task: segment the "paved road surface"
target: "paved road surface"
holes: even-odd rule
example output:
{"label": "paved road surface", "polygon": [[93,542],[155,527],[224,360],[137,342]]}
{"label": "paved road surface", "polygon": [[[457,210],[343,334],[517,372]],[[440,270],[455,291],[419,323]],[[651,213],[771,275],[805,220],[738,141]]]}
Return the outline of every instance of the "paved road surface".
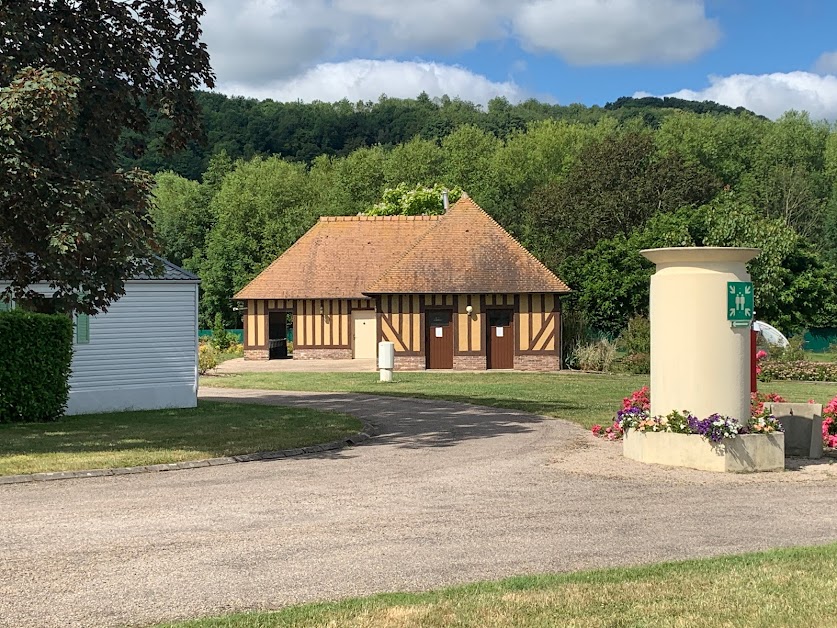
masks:
{"label": "paved road surface", "polygon": [[349,412],[376,424],[380,435],[359,447],[325,455],[184,471],[20,485],[0,486],[0,626],[110,626],[134,624],[393,590],[414,590],[512,575],[639,563],[836,540],[837,482],[828,473],[791,472],[753,479],[646,467],[620,458],[617,445],[597,441],[572,424],[521,413],[440,402],[352,395],[204,390],[201,395],[217,399],[247,397],[262,403],[297,404]]}

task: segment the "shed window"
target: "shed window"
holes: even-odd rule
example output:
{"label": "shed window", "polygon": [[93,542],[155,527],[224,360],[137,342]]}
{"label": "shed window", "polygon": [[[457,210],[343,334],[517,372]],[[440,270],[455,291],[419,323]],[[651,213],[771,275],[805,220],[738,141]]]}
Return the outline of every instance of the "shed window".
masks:
{"label": "shed window", "polygon": [[90,340],[90,318],[88,314],[78,313],[75,316],[75,338],[76,344],[89,344]]}

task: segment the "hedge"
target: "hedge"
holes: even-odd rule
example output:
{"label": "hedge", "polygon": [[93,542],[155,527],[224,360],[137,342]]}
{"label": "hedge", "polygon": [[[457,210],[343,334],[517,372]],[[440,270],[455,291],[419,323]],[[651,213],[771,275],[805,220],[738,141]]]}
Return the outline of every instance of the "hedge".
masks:
{"label": "hedge", "polygon": [[69,380],[73,348],[73,327],[71,319],[65,315],[51,315],[31,313],[19,310],[0,313],[0,423],[21,422],[42,422],[57,420],[65,411],[69,394]]}
{"label": "hedge", "polygon": [[837,364],[820,362],[802,361],[785,362],[776,360],[761,362],[760,367],[761,371],[758,376],[761,381],[784,380],[809,381],[820,381],[837,382]]}

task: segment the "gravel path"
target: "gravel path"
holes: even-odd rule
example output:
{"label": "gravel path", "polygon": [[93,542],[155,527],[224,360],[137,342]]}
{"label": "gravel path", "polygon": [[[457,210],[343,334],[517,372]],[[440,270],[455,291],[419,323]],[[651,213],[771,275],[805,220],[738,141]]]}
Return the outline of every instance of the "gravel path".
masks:
{"label": "gravel path", "polygon": [[640,563],[837,540],[835,465],[797,466],[799,470],[759,476],[730,476],[644,466],[621,458],[619,445],[596,440],[575,425],[523,413],[444,402],[339,394],[281,393],[203,389],[201,397],[294,405],[349,412],[375,425],[379,435],[358,448],[286,460],[154,474],[0,486],[0,626],[107,626],[139,624],[239,610],[276,608],[291,603],[396,590],[414,590],[512,575]]}

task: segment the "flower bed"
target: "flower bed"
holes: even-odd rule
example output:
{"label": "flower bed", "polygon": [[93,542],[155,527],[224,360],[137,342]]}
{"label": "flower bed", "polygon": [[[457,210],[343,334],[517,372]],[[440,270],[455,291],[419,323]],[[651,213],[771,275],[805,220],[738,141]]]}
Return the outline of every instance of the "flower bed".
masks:
{"label": "flower bed", "polygon": [[823,440],[823,445],[828,448],[837,448],[837,395],[824,407],[823,412],[822,432]]}
{"label": "flower bed", "polygon": [[837,364],[806,361],[785,362],[773,360],[764,360],[759,363],[758,377],[761,381],[782,380],[805,381],[822,381],[837,382]]}
{"label": "flower bed", "polygon": [[[686,411],[680,412],[674,411],[665,416],[651,417],[650,412],[650,395],[647,385],[623,399],[623,407],[617,413],[614,423],[610,426],[593,425],[592,434],[612,440],[619,440],[628,429],[638,432],[660,432],[701,435],[712,443],[719,443],[726,438],[732,439],[741,434],[768,434],[782,431],[781,425],[769,411],[765,410],[765,402],[784,402],[783,398],[776,394],[752,394],[751,399],[751,415],[744,425],[736,419],[716,414],[701,419]],[[835,420],[833,424],[837,433],[837,398],[835,398]]]}

